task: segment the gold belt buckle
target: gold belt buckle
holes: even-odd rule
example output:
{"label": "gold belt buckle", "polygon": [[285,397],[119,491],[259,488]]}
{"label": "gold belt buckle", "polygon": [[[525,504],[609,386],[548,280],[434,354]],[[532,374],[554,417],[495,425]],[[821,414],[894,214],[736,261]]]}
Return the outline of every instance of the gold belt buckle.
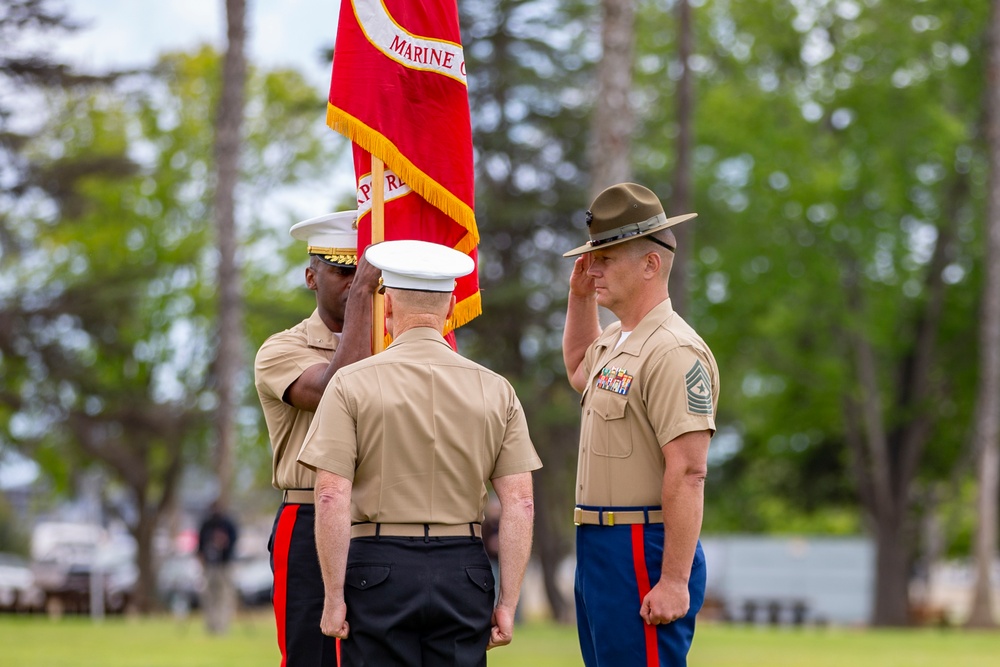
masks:
{"label": "gold belt buckle", "polygon": [[606,526],[615,526],[615,520],[614,511],[609,511],[605,513],[607,519]]}
{"label": "gold belt buckle", "polygon": [[581,525],[582,513],[581,508],[575,506],[574,511],[574,525],[578,526]]}

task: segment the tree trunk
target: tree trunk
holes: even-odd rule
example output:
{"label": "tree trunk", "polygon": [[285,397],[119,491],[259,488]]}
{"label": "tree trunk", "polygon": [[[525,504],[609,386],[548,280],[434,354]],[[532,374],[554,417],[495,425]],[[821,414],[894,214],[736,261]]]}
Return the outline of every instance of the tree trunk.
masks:
{"label": "tree trunk", "polygon": [[910,481],[901,481],[899,468],[893,466],[894,457],[889,454],[894,445],[885,430],[883,405],[879,396],[874,349],[861,333],[854,332],[851,343],[857,376],[859,397],[851,402],[845,412],[845,423],[848,429],[847,440],[852,450],[861,498],[872,522],[876,551],[874,602],[871,623],[884,628],[908,625],[908,586],[912,548],[903,527],[909,508],[906,500]]}
{"label": "tree trunk", "polygon": [[[889,373],[879,373],[881,357],[864,331],[866,307],[861,283],[863,272],[851,255],[841,257],[844,290],[849,317],[843,339],[844,351],[854,359],[855,386],[845,406],[846,439],[851,448],[861,500],[872,522],[877,550],[875,601],[872,624],[878,626],[900,626],[909,624],[909,581],[915,541],[908,527],[914,525],[916,506],[913,486],[938,414],[932,408],[937,390],[932,370],[936,365],[938,350],[937,340],[946,294],[942,275],[954,252],[957,216],[952,216],[941,228],[926,274],[924,305],[906,325],[915,337],[912,346]],[[966,192],[967,182],[959,176],[950,189],[951,210],[957,210]],[[889,391],[884,390],[879,377],[893,377],[896,381]]]}
{"label": "tree trunk", "polygon": [[[694,211],[692,179],[693,167],[693,106],[694,102],[693,79],[689,65],[694,39],[691,8],[688,0],[677,0],[678,29],[678,60],[681,65],[681,73],[676,92],[678,134],[672,196],[668,208],[667,215],[676,215]],[[673,309],[685,316],[688,298],[688,272],[691,265],[692,249],[695,226],[691,224],[682,224],[672,229],[677,240],[676,255],[670,278],[670,292]]]}
{"label": "tree trunk", "polygon": [[986,248],[984,260],[985,272],[982,290],[979,341],[980,368],[973,431],[974,447],[978,453],[979,492],[978,501],[978,520],[974,550],[976,574],[968,623],[969,627],[997,627],[994,615],[991,574],[993,562],[997,554],[998,489],[1000,433],[1000,1],[993,0],[988,32],[988,59],[986,89],[986,131],[989,159],[989,181],[985,227]]}
{"label": "tree trunk", "polygon": [[246,0],[226,0],[227,31],[228,43],[223,65],[222,93],[216,123],[215,152],[217,173],[214,206],[219,256],[218,276],[219,294],[219,332],[215,371],[219,404],[216,420],[217,446],[216,467],[219,485],[219,503],[223,508],[228,507],[234,466],[237,382],[243,361],[242,310],[241,279],[236,265],[237,235],[235,220],[235,189],[238,178],[238,164],[245,95],[246,72],[247,68],[244,48],[246,36],[245,20]]}
{"label": "tree trunk", "polygon": [[908,590],[910,575],[911,554],[909,546],[910,542],[899,517],[894,514],[877,518],[876,539],[876,559],[874,600],[872,624],[879,627],[901,627],[909,624],[908,605]]}
{"label": "tree trunk", "polygon": [[631,139],[635,129],[635,121],[630,99],[633,79],[635,0],[602,0],[603,15],[602,28],[602,57],[597,67],[597,96],[594,113],[592,152],[590,160],[591,170],[591,201],[603,190],[612,185],[631,180]]}
{"label": "tree trunk", "polygon": [[145,497],[137,493],[137,501],[138,517],[132,530],[133,536],[136,541],[136,559],[138,574],[136,585],[133,591],[133,604],[138,611],[144,614],[150,613],[156,606],[156,567],[154,567],[154,535],[159,519],[158,514],[147,506]]}

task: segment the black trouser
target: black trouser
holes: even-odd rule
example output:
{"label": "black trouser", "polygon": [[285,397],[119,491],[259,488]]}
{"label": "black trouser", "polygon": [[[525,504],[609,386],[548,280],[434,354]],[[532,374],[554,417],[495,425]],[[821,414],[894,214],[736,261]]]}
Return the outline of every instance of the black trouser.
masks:
{"label": "black trouser", "polygon": [[271,554],[271,565],[274,578],[272,593],[279,649],[282,656],[281,667],[337,667],[336,640],[321,633],[320,624],[324,601],[324,587],[315,544],[314,529],[315,516],[313,504],[283,504],[277,513],[268,547]]}
{"label": "black trouser", "polygon": [[345,582],[345,596],[350,634],[341,644],[343,667],[484,667],[495,598],[493,573],[481,539],[476,538],[450,537],[433,538],[370,537],[353,539],[350,546]]}

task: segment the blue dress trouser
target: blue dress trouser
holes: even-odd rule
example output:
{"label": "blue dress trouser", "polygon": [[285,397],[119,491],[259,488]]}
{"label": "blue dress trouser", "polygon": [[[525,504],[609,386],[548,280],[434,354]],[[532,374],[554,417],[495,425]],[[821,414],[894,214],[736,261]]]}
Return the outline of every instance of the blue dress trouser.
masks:
{"label": "blue dress trouser", "polygon": [[577,526],[576,539],[577,561],[575,583],[575,598],[579,639],[585,667],[685,667],[695,628],[695,617],[704,602],[706,578],[705,560],[700,541],[697,546],[689,581],[690,607],[686,616],[668,624],[649,626],[639,617],[643,596],[660,580],[665,530],[662,523],[608,526],[583,525]]}

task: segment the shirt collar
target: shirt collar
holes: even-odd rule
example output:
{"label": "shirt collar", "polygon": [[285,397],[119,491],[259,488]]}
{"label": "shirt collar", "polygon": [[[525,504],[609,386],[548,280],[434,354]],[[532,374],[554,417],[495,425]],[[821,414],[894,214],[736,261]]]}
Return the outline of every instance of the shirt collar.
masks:
{"label": "shirt collar", "polygon": [[674,315],[670,299],[668,297],[645,315],[622,346],[621,350],[630,354],[638,355],[644,342],[659,328]]}
{"label": "shirt collar", "polygon": [[451,347],[441,333],[430,327],[416,327],[406,331],[392,341],[389,347],[393,347],[407,343],[421,340],[425,340],[439,343],[451,350]]}
{"label": "shirt collar", "polygon": [[305,328],[309,347],[330,350],[336,350],[339,340],[338,336],[329,330],[316,309],[306,321]]}

